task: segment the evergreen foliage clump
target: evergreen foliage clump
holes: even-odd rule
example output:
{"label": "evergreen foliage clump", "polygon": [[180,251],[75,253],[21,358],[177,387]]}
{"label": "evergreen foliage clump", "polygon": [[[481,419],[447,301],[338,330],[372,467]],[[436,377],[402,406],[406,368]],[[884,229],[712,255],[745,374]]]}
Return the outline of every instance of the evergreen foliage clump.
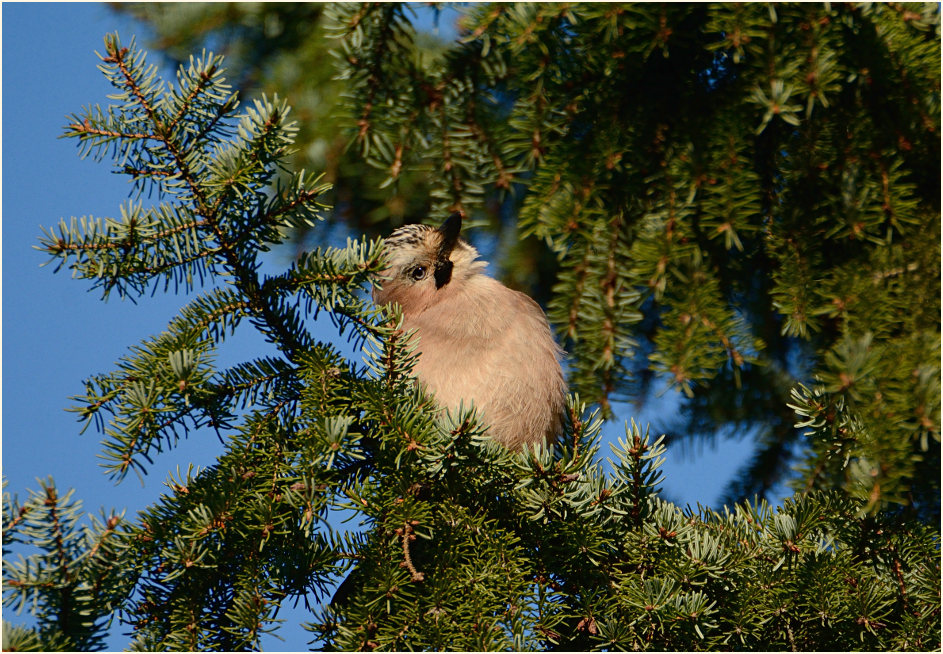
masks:
{"label": "evergreen foliage clump", "polygon": [[[342,160],[325,159],[342,219],[357,233],[385,234],[405,220],[462,208],[495,237],[504,279],[545,304],[573,359],[571,386],[607,411],[611,401],[638,400],[668,384],[687,394],[681,418],[660,424],[672,441],[709,440],[733,433],[752,440],[757,452],[725,490],[726,502],[766,494],[798,465],[805,471],[795,487],[832,487],[835,478],[817,473],[847,454],[872,481],[853,473],[844,484],[876,497],[875,506],[905,504],[930,521],[939,519],[939,469],[938,335],[939,331],[939,10],[932,4],[555,4],[435,5],[437,22],[459,14],[459,42],[430,45],[428,35],[414,31],[415,6],[400,4],[334,4],[305,15],[287,6],[180,6],[160,3],[127,6],[156,31],[155,44],[180,60],[201,42],[221,43],[238,58],[241,88],[290,91],[306,108],[300,151],[324,150],[322,129],[336,139],[343,124],[354,144]],[[794,428],[791,391],[827,382],[859,415],[871,414],[879,436],[826,445]],[[859,372],[838,351],[852,341],[867,344],[869,390],[853,387]],[[325,84],[326,35],[334,35],[339,82]],[[365,184],[330,173],[337,164]],[[346,111],[328,111],[342,95]]]}
{"label": "evergreen foliage clump", "polygon": [[[925,6],[665,5],[490,5],[472,8],[463,43],[431,62],[414,57],[410,26],[400,5],[329,6],[353,141],[366,161],[387,173],[390,188],[409,167],[426,172],[434,215],[459,208],[471,215],[496,198],[555,254],[559,268],[548,309],[573,355],[564,433],[552,447],[511,452],[490,441],[471,406],[445,417],[409,376],[416,352],[396,313],[377,310],[364,294],[385,261],[381,242],[364,240],[305,253],[281,274],[262,274],[260,254],[324,218],[326,183],[287,164],[298,136],[285,101],[265,96],[244,107],[223,76],[220,57],[206,53],[181,65],[175,83],[164,82],[137,46],[107,36],[101,68],[116,90],[111,106],[70,117],[67,132],[85,155],[108,160],[134,181],[135,193],[116,219],[82,218],[46,231],[39,246],[56,262],[103,292],[137,299],[157,289],[194,295],[162,332],[131,348],[113,373],[92,376],[73,410],[102,433],[106,470],[117,479],[148,470],[151,457],[197,429],[214,429],[225,445],[215,464],[171,477],[166,494],[132,519],[112,512],[83,522],[80,504],[48,482],[24,502],[4,495],[4,603],[33,615],[32,625],[4,625],[4,649],[96,649],[118,619],[137,650],[235,650],[259,647],[287,602],[310,605],[312,645],[324,649],[938,650],[940,645],[939,471],[939,78],[938,12]],[[607,454],[598,442],[609,401],[633,390],[642,366],[690,392],[693,424],[711,415],[716,424],[765,425],[767,466],[799,437],[809,446],[795,496],[776,508],[759,497],[720,508],[681,509],[658,498],[665,441],[632,422]],[[227,338],[250,326],[272,343],[275,353],[220,370],[214,355]],[[310,331],[320,313],[364,348],[364,366],[350,361]]]}
{"label": "evergreen foliage clump", "polygon": [[[293,167],[321,171],[332,187],[324,194],[331,206],[324,210],[325,223],[375,236],[389,233],[390,227],[422,220],[429,211],[429,192],[422,174],[403,174],[395,191],[380,185],[386,175],[366,164],[348,145],[336,107],[345,82],[336,78],[331,52],[334,41],[326,37],[326,3],[177,3],[114,3],[112,8],[145,22],[153,34],[152,44],[174,67],[188,61],[190,54],[207,47],[227,58],[227,78],[242,97],[277,94],[290,98],[297,126],[296,149],[287,155],[286,162]],[[311,242],[323,242],[328,229],[313,230],[305,224],[293,228],[297,249],[302,250]],[[420,52],[431,55],[444,47],[440,42],[420,34],[415,41]]]}
{"label": "evergreen foliage clump", "polygon": [[[572,356],[570,386],[607,413],[610,401],[634,399],[656,378],[686,393],[688,422],[671,430],[687,437],[730,429],[754,434],[759,451],[727,491],[732,500],[763,494],[800,462],[803,472],[796,489],[840,487],[868,498],[871,509],[905,504],[927,519],[939,520],[940,300],[940,13],[936,5],[718,4],[511,4],[477,4],[463,17],[462,41],[434,62],[415,56],[407,13],[397,4],[333,5],[329,12],[340,40],[341,77],[347,80],[351,134],[366,160],[386,172],[391,185],[410,168],[431,170],[435,212],[462,209],[473,215],[496,201],[512,207],[520,234],[537,236],[554,255],[558,269],[549,279],[549,315]],[[863,428],[835,437],[796,429],[790,394],[800,383],[815,387],[825,406],[803,393],[800,411],[833,417],[836,402],[846,407]],[[526,262],[514,258],[510,268],[527,270]]]}

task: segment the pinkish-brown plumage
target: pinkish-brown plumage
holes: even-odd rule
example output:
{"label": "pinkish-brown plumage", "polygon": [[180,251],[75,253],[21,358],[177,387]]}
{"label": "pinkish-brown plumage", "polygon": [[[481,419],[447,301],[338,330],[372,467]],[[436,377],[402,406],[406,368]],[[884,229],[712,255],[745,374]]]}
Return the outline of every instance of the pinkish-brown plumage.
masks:
{"label": "pinkish-brown plumage", "polygon": [[566,388],[560,363],[561,350],[555,342],[543,311],[529,296],[509,288],[482,273],[487,264],[477,260],[478,252],[458,236],[461,226],[461,214],[454,214],[438,229],[422,225],[408,225],[395,231],[385,242],[390,264],[374,291],[374,299],[380,306],[398,302],[402,308],[405,330],[416,329],[419,356],[413,373],[443,408],[455,409],[473,400],[491,437],[513,450],[525,444],[550,443],[560,431]]}

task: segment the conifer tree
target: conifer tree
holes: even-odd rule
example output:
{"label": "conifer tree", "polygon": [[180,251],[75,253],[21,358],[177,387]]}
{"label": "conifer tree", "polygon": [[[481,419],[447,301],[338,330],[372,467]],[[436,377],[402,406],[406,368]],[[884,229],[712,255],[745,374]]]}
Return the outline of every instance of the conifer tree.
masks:
{"label": "conifer tree", "polygon": [[[161,44],[197,44],[211,24],[214,40],[247,33],[247,38],[227,40],[262,88],[320,88],[324,67],[307,63],[315,45],[297,46],[298,38],[260,35],[261,24],[340,37],[336,55],[349,110],[336,113],[366,161],[382,175],[389,205],[431,186],[433,213],[460,207],[498,236],[504,280],[551,306],[551,317],[575,362],[570,384],[606,410],[613,399],[638,401],[665,382],[688,394],[681,418],[663,426],[674,442],[734,432],[755,440],[756,455],[728,485],[727,501],[762,495],[802,467],[796,488],[845,486],[883,503],[906,505],[931,521],[939,518],[939,142],[939,12],[936,5],[650,5],[472,5],[460,23],[461,43],[431,48],[411,27],[413,7],[393,5],[331,5],[309,21],[277,6],[236,11],[207,7],[179,12],[171,4],[129,6],[155,28]],[[851,435],[828,418],[826,432],[796,429],[793,403],[826,416],[834,403],[849,402],[876,421],[870,435]],[[388,233],[398,222],[367,225],[362,217],[346,215],[355,232]],[[800,383],[821,395],[792,398]],[[307,77],[285,61],[316,71]],[[870,381],[855,385],[864,370]],[[862,465],[844,466],[846,456]]]}
{"label": "conifer tree", "polygon": [[[938,14],[929,7],[538,5],[490,5],[472,9],[464,42],[433,62],[415,59],[408,20],[399,5],[331,6],[342,78],[348,79],[352,138],[363,157],[395,180],[409,166],[429,171],[433,218],[456,208],[474,214],[495,197],[518,209],[521,230],[538,236],[559,260],[549,310],[573,356],[564,435],[551,447],[513,453],[489,441],[471,408],[444,417],[409,377],[415,350],[395,314],[376,311],[364,293],[384,262],[381,242],[362,239],[306,253],[280,275],[262,275],[259,254],[323,216],[326,185],[315,175],[287,167],[297,132],[285,100],[264,96],[243,106],[223,76],[221,57],[206,53],[182,65],[174,83],[165,83],[137,46],[107,36],[101,67],[116,90],[112,105],[70,117],[66,135],[134,180],[136,193],[116,219],[82,218],[46,231],[40,245],[54,260],[108,296],[198,290],[161,334],[132,347],[114,372],[91,377],[74,410],[102,433],[109,472],[120,480],[190,430],[212,428],[226,448],[214,465],[170,479],[170,491],[133,519],[113,513],[82,521],[79,503],[49,482],[22,502],[4,497],[4,546],[27,543],[39,553],[14,561],[5,554],[4,603],[29,608],[36,625],[4,625],[4,649],[95,649],[114,618],[131,630],[134,650],[257,649],[286,601],[307,601],[316,649],[608,649],[923,650],[940,648],[939,474],[939,379],[939,32]],[[599,432],[610,399],[629,393],[642,366],[690,391],[694,419],[769,424],[767,458],[803,437],[810,449],[795,497],[775,508],[761,498],[720,508],[681,509],[657,497],[664,441],[632,422],[611,452],[600,453]],[[213,353],[236,329],[259,329],[278,354],[219,370]],[[321,311],[365,348],[365,366],[311,336],[308,319]]]}

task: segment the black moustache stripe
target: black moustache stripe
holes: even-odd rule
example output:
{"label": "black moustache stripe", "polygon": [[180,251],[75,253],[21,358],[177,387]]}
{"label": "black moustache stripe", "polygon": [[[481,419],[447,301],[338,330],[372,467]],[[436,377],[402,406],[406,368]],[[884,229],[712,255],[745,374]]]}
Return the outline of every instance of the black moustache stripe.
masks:
{"label": "black moustache stripe", "polygon": [[453,262],[449,260],[437,262],[434,272],[435,285],[437,289],[441,289],[445,285],[451,280],[453,266]]}

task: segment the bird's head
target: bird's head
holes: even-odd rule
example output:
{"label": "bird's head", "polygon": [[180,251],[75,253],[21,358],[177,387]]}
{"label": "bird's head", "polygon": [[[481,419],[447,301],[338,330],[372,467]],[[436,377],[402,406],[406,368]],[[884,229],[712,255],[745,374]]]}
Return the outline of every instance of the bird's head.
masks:
{"label": "bird's head", "polygon": [[373,293],[375,303],[382,305],[398,302],[406,314],[417,314],[435,303],[442,297],[458,288],[471,276],[479,273],[486,264],[475,260],[479,253],[459,236],[462,224],[462,214],[455,212],[438,228],[420,224],[406,225],[395,230],[384,242],[389,264],[379,276],[380,287],[375,287]]}

